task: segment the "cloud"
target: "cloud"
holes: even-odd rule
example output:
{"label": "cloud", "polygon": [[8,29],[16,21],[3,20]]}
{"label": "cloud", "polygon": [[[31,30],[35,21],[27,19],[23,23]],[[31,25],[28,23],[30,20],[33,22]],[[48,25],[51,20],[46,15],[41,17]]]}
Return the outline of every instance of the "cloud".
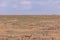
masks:
{"label": "cloud", "polygon": [[17,8],[19,6],[17,4],[13,4],[11,5],[13,8]]}
{"label": "cloud", "polygon": [[50,0],[46,1],[39,1],[35,3],[42,7],[42,9],[45,8],[43,9],[50,10],[59,10],[60,8],[60,1],[58,0]]}
{"label": "cloud", "polygon": [[29,1],[21,1],[20,4],[31,4],[31,2]]}
{"label": "cloud", "polygon": [[0,5],[0,7],[7,7],[8,4],[5,2],[1,2]]}
{"label": "cloud", "polygon": [[17,0],[19,1],[13,0],[15,1],[11,1],[8,3],[10,8],[11,6],[13,9],[21,11],[22,9],[22,11],[26,10],[30,10],[31,8],[31,1],[25,0],[19,0],[21,1]]}
{"label": "cloud", "polygon": [[22,10],[30,10],[31,8],[31,6],[29,5],[24,5],[20,8],[22,8]]}
{"label": "cloud", "polygon": [[42,5],[47,5],[51,4],[56,5],[54,4],[59,4],[60,2],[59,0],[49,0],[47,1],[38,1],[35,3]]}
{"label": "cloud", "polygon": [[31,8],[31,1],[25,0],[21,0],[23,1],[19,1],[21,2],[19,3],[21,7],[21,10],[30,10]]}

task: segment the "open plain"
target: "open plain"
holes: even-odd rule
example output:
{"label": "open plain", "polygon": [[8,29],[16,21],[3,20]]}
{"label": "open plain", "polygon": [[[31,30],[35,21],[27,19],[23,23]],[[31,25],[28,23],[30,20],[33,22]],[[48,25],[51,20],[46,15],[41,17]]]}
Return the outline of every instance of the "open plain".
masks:
{"label": "open plain", "polygon": [[34,16],[30,16],[24,15],[26,16],[22,15],[23,16],[19,15],[14,15],[16,16],[12,15],[4,15],[6,16],[1,15],[0,18],[0,40],[60,40],[60,16],[58,15],[48,15]]}

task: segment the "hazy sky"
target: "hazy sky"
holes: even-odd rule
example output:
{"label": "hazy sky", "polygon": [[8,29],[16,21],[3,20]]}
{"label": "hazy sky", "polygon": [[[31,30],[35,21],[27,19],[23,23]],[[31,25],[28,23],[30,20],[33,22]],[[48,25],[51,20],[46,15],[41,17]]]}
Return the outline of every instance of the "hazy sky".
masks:
{"label": "hazy sky", "polygon": [[0,0],[0,14],[60,14],[60,0]]}

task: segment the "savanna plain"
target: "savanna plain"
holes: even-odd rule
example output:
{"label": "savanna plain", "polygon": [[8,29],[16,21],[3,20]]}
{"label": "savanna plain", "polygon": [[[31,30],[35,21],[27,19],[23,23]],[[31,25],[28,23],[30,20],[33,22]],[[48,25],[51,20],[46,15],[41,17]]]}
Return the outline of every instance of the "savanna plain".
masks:
{"label": "savanna plain", "polygon": [[26,15],[0,15],[0,40],[60,40],[60,15],[37,15],[39,16],[35,15],[31,15],[33,16],[29,15],[30,16]]}

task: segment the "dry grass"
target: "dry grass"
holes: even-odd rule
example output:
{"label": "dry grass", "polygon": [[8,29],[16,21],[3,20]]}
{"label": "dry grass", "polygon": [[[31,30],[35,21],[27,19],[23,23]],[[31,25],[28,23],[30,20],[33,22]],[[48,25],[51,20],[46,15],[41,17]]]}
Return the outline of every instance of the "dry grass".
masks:
{"label": "dry grass", "polygon": [[43,16],[44,15],[38,16],[20,16],[16,15],[16,16],[11,15],[13,16],[9,16],[5,15],[7,16],[0,16],[0,40],[60,40],[60,16],[53,15],[49,16],[50,15],[46,16],[45,15]]}

